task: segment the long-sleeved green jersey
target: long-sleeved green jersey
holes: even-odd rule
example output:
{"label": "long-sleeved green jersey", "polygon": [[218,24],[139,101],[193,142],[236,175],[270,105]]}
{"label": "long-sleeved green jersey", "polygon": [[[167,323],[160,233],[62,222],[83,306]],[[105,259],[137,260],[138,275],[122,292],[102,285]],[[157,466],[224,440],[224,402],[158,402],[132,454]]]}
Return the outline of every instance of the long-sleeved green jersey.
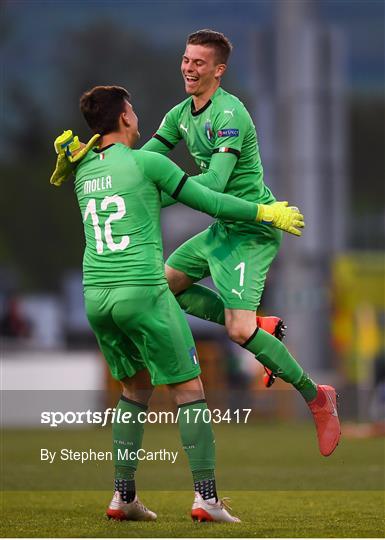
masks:
{"label": "long-sleeved green jersey", "polygon": [[183,203],[218,218],[255,222],[258,208],[256,204],[212,191],[188,178],[180,168],[164,156],[143,150],[133,150],[118,142],[100,150],[92,149],[76,168],[75,190],[83,220],[86,243],[83,262],[83,283],[85,287],[114,287],[126,285],[154,285],[166,283],[164,268],[160,221],[160,192],[163,191]]}
{"label": "long-sleeved green jersey", "polygon": [[[204,107],[195,112],[192,97],[187,98],[168,112],[151,140],[144,145],[142,149],[165,154],[171,151],[177,143],[183,139],[189,151],[202,173],[191,178],[215,191],[227,193],[251,202],[266,204],[276,201],[271,192],[264,183],[262,166],[255,127],[247,110],[240,100],[219,87]],[[257,234],[259,225],[231,224],[231,220],[226,225]]]}

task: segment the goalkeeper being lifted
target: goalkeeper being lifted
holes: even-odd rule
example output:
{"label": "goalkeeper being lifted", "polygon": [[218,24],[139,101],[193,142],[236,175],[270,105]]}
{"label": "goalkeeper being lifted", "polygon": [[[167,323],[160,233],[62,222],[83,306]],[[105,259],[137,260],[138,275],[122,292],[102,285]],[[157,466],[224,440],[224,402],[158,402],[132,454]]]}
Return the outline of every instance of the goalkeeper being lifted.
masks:
{"label": "goalkeeper being lifted", "polygon": [[[277,203],[263,179],[263,171],[254,124],[244,105],[235,97],[221,88],[221,79],[225,72],[232,45],[223,34],[210,30],[202,30],[189,35],[182,59],[181,67],[186,93],[190,96],[167,113],[155,135],[141,148],[166,155],[182,138],[202,172],[191,179],[216,191],[229,194],[260,205],[259,223],[243,223],[229,219],[219,219],[207,229],[186,242],[173,253],[166,262],[166,276],[170,287],[181,307],[188,313],[226,326],[230,338],[253,353],[269,373],[269,383],[277,376],[294,386],[306,400],[315,420],[320,451],[324,455],[330,455],[338,444],[340,431],[336,408],[336,391],[330,386],[317,386],[303,370],[280,341],[282,322],[279,318],[262,318],[256,316],[268,270],[279,249],[282,235],[278,228],[300,236],[300,231],[291,228],[284,223],[285,203]],[[71,164],[64,157],[50,180],[59,185],[71,171]],[[195,283],[210,274],[219,293]],[[166,206],[176,201],[162,193],[162,205]]]}

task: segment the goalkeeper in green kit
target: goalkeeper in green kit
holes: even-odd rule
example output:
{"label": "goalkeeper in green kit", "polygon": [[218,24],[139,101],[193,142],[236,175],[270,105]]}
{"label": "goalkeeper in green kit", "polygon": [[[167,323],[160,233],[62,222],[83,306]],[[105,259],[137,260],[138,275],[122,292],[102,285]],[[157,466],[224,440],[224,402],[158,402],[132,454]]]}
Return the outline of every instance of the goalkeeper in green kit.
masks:
{"label": "goalkeeper in green kit", "polygon": [[[220,194],[196,183],[166,157],[149,151],[132,149],[139,136],[137,119],[126,90],[120,87],[96,87],[81,97],[81,110],[92,132],[101,134],[98,147],[91,148],[96,138],[73,158],[77,161],[74,187],[83,220],[86,243],[83,262],[83,279],[86,314],[113,377],[122,382],[122,395],[116,410],[130,415],[130,424],[113,423],[113,448],[115,468],[114,496],[107,510],[107,517],[119,520],[152,521],[157,515],[142,504],[136,494],[135,475],[143,434],[143,423],[139,420],[145,412],[154,386],[167,384],[172,399],[179,409],[178,421],[183,447],[186,451],[193,477],[195,495],[191,516],[196,521],[237,522],[217,495],[215,479],[215,447],[211,424],[204,421],[207,406],[201,381],[199,362],[191,332],[182,311],[168,286],[165,274],[160,226],[161,192],[197,210],[203,211],[219,219],[243,221],[252,224],[268,219],[271,224],[298,235],[305,223],[297,208],[280,203],[270,206],[246,201],[224,194]],[[55,141],[60,162],[75,151],[77,143],[66,133]],[[201,415],[186,414],[200,409]],[[55,183],[57,175],[50,180]]]}
{"label": "goalkeeper in green kit", "polygon": [[[225,325],[230,338],[253,353],[264,366],[267,373],[265,381],[268,387],[277,375],[295,387],[306,400],[315,421],[320,452],[327,457],[333,452],[340,438],[340,427],[337,414],[336,393],[332,386],[316,385],[297,363],[277,337],[281,338],[282,321],[276,317],[256,317],[268,270],[278,251],[281,240],[281,232],[264,223],[259,224],[219,219],[204,231],[180,246],[166,261],[166,274],[169,285],[180,305],[187,313]],[[198,31],[188,36],[185,51],[182,57],[181,70],[188,98],[168,112],[153,137],[141,148],[166,155],[182,138],[202,173],[193,177],[195,181],[216,191],[233,195],[244,200],[274,206],[275,199],[263,180],[263,172],[254,123],[243,104],[238,99],[221,88],[221,78],[225,72],[232,45],[223,34],[208,29]],[[210,275],[220,294],[195,283]],[[163,206],[174,203],[167,195],[163,195]]]}

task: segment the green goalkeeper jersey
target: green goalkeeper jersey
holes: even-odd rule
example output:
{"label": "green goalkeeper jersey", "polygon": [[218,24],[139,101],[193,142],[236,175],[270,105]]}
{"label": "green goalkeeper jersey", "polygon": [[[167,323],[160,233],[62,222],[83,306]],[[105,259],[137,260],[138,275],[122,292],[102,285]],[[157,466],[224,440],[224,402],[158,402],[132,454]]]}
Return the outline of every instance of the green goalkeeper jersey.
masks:
{"label": "green goalkeeper jersey", "polygon": [[[247,110],[240,100],[219,87],[204,107],[195,112],[192,96],[186,99],[168,112],[151,140],[141,148],[166,154],[181,140],[184,140],[191,155],[203,173],[192,178],[196,181],[216,191],[224,192],[251,202],[266,204],[276,201],[271,192],[264,183],[262,166],[255,127]],[[257,232],[259,225],[234,224],[228,222],[227,224],[242,230]]]}
{"label": "green goalkeeper jersey", "polygon": [[216,193],[188,178],[184,171],[164,156],[143,150],[133,150],[119,142],[102,149],[93,149],[81,161],[77,167],[74,187],[83,219],[86,245],[83,262],[83,283],[85,287],[114,287],[128,285],[156,285],[166,283],[165,277],[160,222],[160,194],[161,190],[193,208],[219,218],[255,221],[258,209],[256,205],[227,195]]}

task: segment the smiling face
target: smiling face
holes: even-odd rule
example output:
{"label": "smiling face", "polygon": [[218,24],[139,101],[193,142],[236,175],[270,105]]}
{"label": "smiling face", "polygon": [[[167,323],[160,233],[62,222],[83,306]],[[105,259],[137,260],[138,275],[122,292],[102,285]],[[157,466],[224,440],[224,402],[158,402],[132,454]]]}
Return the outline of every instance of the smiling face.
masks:
{"label": "smiling face", "polygon": [[214,48],[207,46],[188,44],[182,58],[181,69],[182,75],[184,79],[186,93],[190,95],[200,97],[204,96],[208,98],[213,94],[220,84],[220,79],[226,69],[226,65],[218,63],[216,53]]}

